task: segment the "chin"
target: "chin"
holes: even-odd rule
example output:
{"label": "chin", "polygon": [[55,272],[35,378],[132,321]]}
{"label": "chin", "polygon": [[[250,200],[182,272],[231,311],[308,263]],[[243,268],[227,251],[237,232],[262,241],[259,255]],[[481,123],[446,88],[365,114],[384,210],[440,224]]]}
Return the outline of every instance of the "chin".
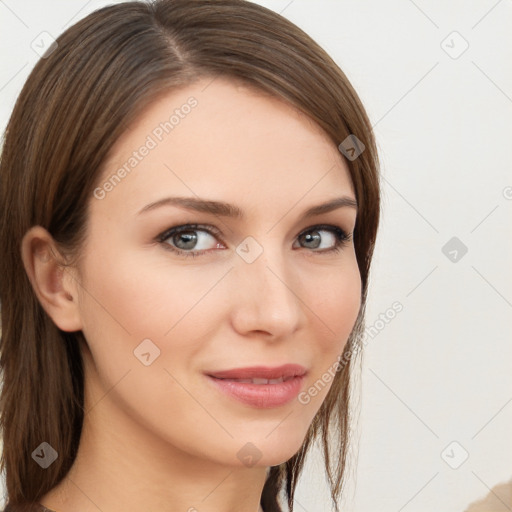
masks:
{"label": "chin", "polygon": [[280,465],[294,456],[300,449],[304,441],[307,429],[298,428],[296,424],[291,421],[285,429],[283,426],[287,421],[286,419],[280,427],[276,428],[276,421],[271,428],[253,430],[252,435],[248,432],[246,436],[237,438],[234,443],[236,447],[236,457],[243,464],[247,466],[253,466],[264,467]]}

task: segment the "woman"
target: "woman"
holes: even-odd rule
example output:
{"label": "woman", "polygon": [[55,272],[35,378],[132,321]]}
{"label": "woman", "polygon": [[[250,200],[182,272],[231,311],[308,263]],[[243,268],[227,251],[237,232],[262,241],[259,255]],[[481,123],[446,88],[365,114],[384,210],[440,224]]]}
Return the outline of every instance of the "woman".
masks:
{"label": "woman", "polygon": [[2,212],[0,220],[2,329],[0,361],[3,383],[0,405],[8,510],[55,510],[62,512],[161,510],[264,512],[283,511],[282,491],[290,511],[298,478],[312,442],[321,441],[334,506],[343,488],[350,427],[349,401],[351,372],[361,347],[368,277],[379,219],[379,182],[377,150],[366,112],[348,80],[331,58],[299,28],[269,9],[241,0],[160,0],[152,4],[130,1],[98,10],[68,29],[38,62],[24,86],[8,124],[0,167]]}

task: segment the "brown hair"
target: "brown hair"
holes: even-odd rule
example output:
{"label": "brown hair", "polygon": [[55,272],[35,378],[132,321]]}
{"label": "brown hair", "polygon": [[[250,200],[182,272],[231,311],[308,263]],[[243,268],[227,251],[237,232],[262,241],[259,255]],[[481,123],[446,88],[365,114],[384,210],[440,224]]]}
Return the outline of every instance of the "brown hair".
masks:
{"label": "brown hair", "polygon": [[[1,431],[4,443],[0,469],[5,472],[8,503],[22,510],[24,505],[34,503],[62,480],[76,457],[84,414],[84,379],[80,345],[84,340],[82,332],[64,332],[57,328],[38,301],[23,266],[20,251],[21,240],[29,228],[38,224],[48,231],[65,254],[78,260],[85,237],[89,201],[110,148],[128,126],[161,92],[190,84],[199,78],[221,76],[238,80],[290,103],[319,124],[337,146],[353,133],[366,147],[356,159],[346,158],[358,204],[358,215],[353,239],[362,282],[362,307],[344,352],[346,362],[339,366],[326,399],[311,424],[301,449],[287,462],[271,468],[260,501],[266,512],[281,511],[277,495],[285,490],[289,510],[293,510],[293,495],[310,445],[320,435],[332,500],[336,507],[344,484],[350,429],[349,401],[352,369],[361,346],[369,271],[379,221],[380,205],[379,164],[373,132],[363,106],[346,76],[326,52],[298,27],[271,10],[243,0],[159,0],[153,3],[127,2],[99,9],[66,30],[57,40],[57,47],[37,63],[27,80],[16,103],[7,128],[0,163],[0,285],[2,332],[0,344],[0,366],[3,383],[0,397]],[[44,440],[58,451],[58,459],[43,471],[30,455]]]}

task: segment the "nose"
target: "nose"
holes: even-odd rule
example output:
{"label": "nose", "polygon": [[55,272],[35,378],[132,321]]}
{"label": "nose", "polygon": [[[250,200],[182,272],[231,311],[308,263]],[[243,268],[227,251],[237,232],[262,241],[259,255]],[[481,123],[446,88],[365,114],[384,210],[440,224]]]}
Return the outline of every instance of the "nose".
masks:
{"label": "nose", "polygon": [[241,258],[236,261],[231,277],[232,281],[231,314],[233,327],[239,333],[246,336],[252,333],[263,333],[271,339],[278,339],[288,337],[298,330],[305,321],[304,305],[299,286],[299,279],[293,275],[293,269],[277,249],[271,256],[269,249],[265,249],[261,255],[253,263],[248,263]]}

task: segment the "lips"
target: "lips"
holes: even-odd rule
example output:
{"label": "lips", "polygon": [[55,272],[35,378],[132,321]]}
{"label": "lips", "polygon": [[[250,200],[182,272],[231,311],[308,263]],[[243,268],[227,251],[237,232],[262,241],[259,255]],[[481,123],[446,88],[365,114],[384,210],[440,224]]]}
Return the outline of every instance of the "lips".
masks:
{"label": "lips", "polygon": [[218,379],[227,380],[244,383],[261,384],[278,384],[292,379],[295,377],[305,376],[306,370],[303,366],[296,364],[286,364],[278,367],[270,367],[260,366],[240,368],[210,372],[207,373],[208,376]]}
{"label": "lips", "polygon": [[264,409],[278,408],[290,403],[299,393],[305,380],[306,369],[300,365],[294,364],[288,364],[277,367],[263,367],[265,366],[241,368],[211,372],[205,375],[213,387],[230,398],[249,406]]}

